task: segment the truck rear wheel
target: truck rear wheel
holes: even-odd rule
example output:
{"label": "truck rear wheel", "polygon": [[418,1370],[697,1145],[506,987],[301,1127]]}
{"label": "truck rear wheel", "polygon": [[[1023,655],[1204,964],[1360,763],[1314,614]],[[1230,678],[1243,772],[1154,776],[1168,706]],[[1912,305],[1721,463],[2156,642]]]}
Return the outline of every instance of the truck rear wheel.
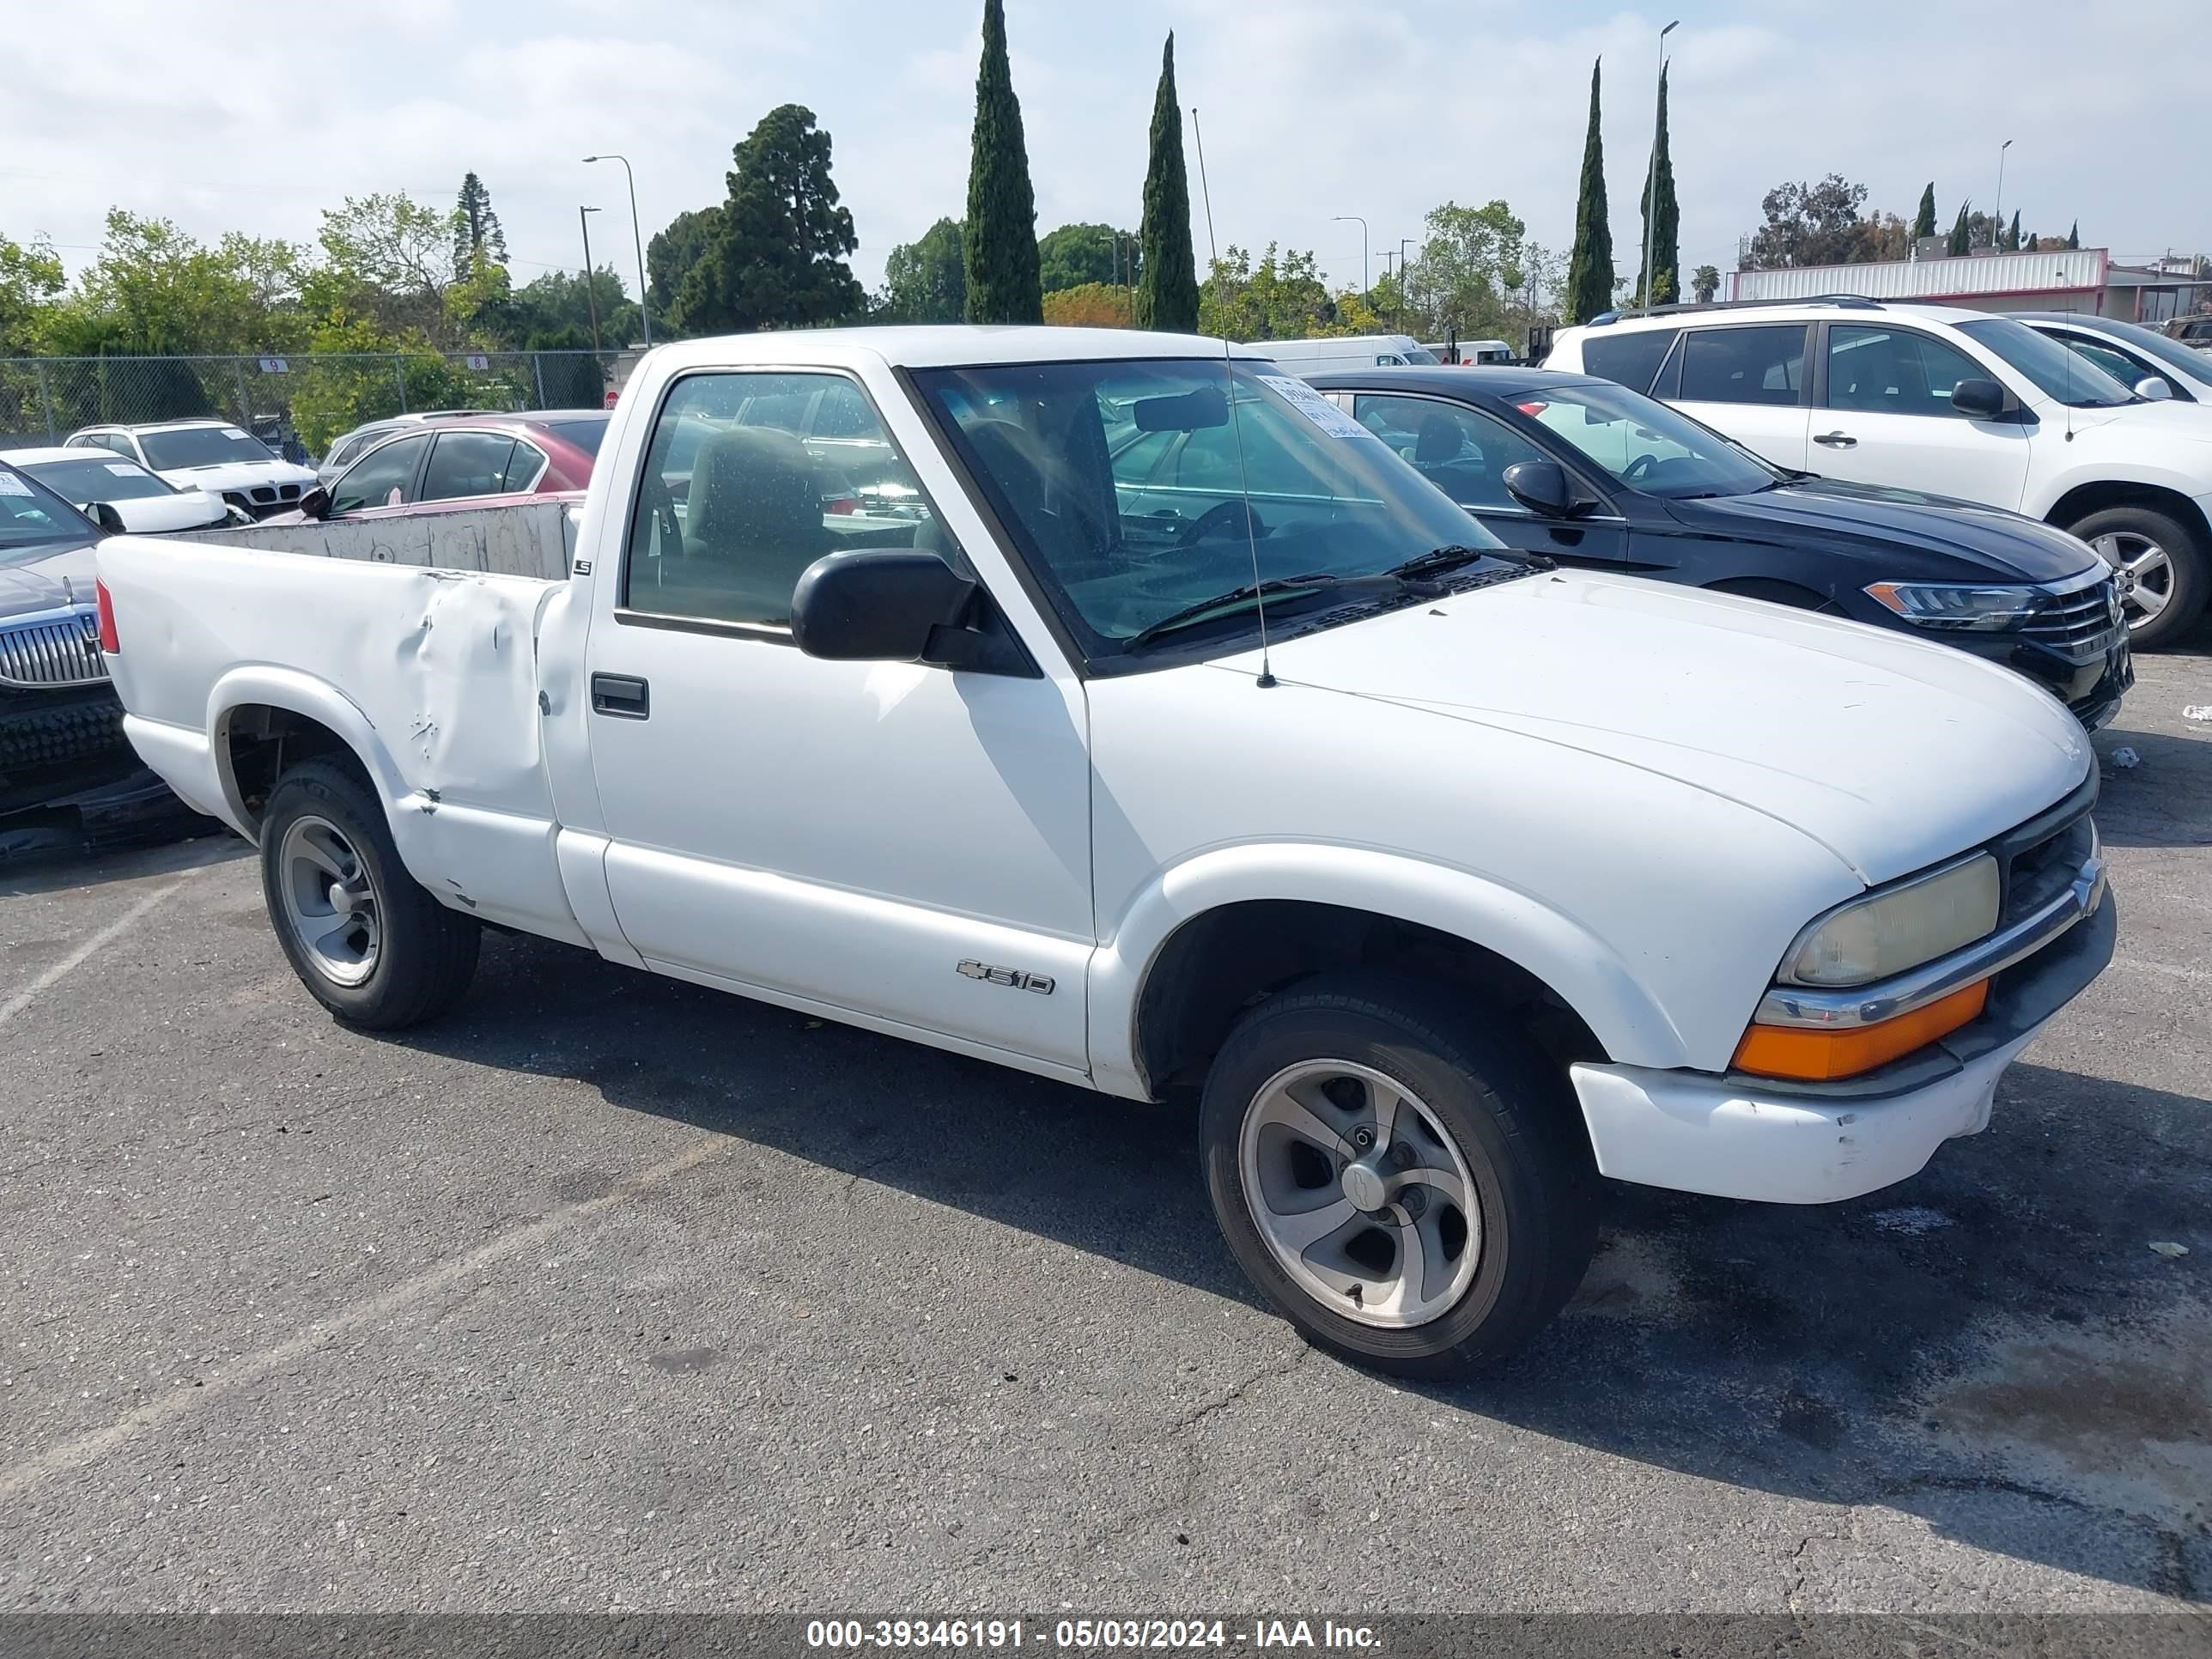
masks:
{"label": "truck rear wheel", "polygon": [[356,772],[328,759],[306,761],[285,775],[270,797],[261,833],[262,873],[268,911],[281,945],[303,984],[337,1018],[367,1030],[398,1030],[434,1017],[453,1006],[467,989],[477,960],[481,931],[477,922],[441,904],[408,873],[398,854],[380,803]]}
{"label": "truck rear wheel", "polygon": [[1366,1367],[1413,1376],[1446,1377],[1507,1358],[1556,1314],[1582,1279],[1596,1243],[1595,1173],[1571,1103],[1555,1068],[1514,1035],[1480,1028],[1480,1012],[1418,983],[1364,973],[1322,975],[1258,1004],[1234,1028],[1210,1071],[1201,1106],[1203,1158],[1209,1191],[1225,1238],[1252,1280],[1309,1340]]}

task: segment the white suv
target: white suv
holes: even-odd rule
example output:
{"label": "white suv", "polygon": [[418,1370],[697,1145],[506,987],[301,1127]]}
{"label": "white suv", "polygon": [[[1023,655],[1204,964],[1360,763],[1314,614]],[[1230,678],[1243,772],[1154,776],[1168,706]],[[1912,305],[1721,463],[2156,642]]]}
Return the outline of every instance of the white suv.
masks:
{"label": "white suv", "polygon": [[1599,374],[1673,404],[1783,466],[1832,477],[1985,502],[2043,519],[2089,542],[2117,568],[2135,644],[2155,647],[2185,633],[2212,596],[2212,405],[2145,399],[2066,347],[2016,319],[1951,307],[1840,298],[1794,304],[1729,306],[1607,316],[1559,332],[1545,366]]}

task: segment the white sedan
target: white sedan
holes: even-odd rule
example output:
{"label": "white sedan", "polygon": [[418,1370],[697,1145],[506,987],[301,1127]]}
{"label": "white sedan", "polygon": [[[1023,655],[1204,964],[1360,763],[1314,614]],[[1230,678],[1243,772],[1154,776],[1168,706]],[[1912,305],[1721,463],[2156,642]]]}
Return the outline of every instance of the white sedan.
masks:
{"label": "white sedan", "polygon": [[103,516],[95,509],[103,503],[111,508],[122,530],[140,534],[171,533],[251,519],[251,514],[232,507],[218,494],[204,489],[179,489],[141,465],[109,452],[67,447],[35,447],[0,452],[0,457],[98,520]]}

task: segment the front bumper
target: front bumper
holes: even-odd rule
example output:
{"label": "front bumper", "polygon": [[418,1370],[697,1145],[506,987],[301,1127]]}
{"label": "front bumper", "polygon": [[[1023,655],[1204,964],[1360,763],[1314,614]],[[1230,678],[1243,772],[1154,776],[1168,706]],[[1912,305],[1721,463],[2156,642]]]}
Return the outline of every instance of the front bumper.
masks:
{"label": "front bumper", "polygon": [[1932,1045],[1866,1076],[1826,1085],[1793,1085],[1761,1078],[1582,1063],[1570,1067],[1600,1171],[1609,1178],[1729,1198],[1783,1203],[1829,1203],[1880,1189],[1918,1172],[1943,1141],[1986,1127],[1998,1078],[2045,1022],[2101,971],[2113,953],[2118,932],[2117,903],[2106,889],[2094,911],[2044,950],[1996,976],[1984,1015]]}

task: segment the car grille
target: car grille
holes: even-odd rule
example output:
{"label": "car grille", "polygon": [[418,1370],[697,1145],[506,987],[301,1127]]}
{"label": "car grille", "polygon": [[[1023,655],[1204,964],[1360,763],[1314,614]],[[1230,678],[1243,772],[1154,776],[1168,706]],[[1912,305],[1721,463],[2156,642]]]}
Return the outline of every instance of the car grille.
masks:
{"label": "car grille", "polygon": [[0,623],[0,684],[21,687],[79,685],[103,681],[108,678],[99,643],[97,614],[93,607],[84,606]]}
{"label": "car grille", "polygon": [[2002,896],[2002,927],[2033,913],[2067,890],[2095,848],[2095,834],[2091,815],[2097,793],[2097,776],[2094,774],[2063,800],[1992,843],[1989,849],[1999,862]]}
{"label": "car grille", "polygon": [[2124,624],[2116,597],[2114,578],[2107,572],[2088,585],[2051,594],[2026,623],[2022,631],[2030,638],[2074,661],[2089,661],[2107,653],[2123,632]]}

